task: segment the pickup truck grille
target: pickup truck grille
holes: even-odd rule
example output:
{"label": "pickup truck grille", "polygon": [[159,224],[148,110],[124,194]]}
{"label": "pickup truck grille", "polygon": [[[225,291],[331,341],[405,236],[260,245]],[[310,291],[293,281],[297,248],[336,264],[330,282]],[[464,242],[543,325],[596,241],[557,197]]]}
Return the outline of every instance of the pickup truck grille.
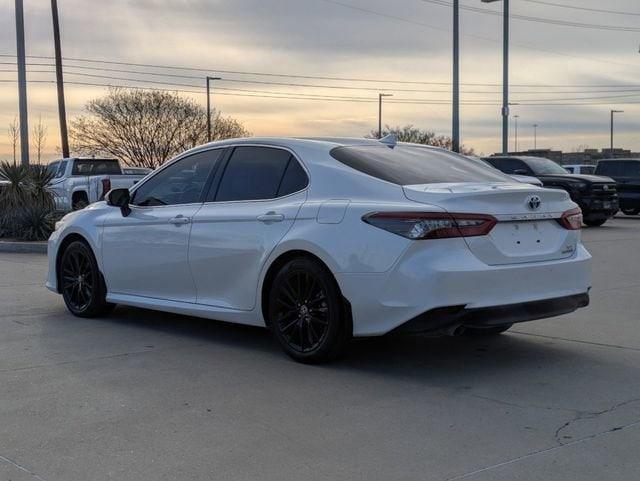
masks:
{"label": "pickup truck grille", "polygon": [[603,200],[612,200],[617,198],[617,188],[615,184],[609,183],[604,183],[602,184],[592,184],[591,189],[591,193],[593,197]]}

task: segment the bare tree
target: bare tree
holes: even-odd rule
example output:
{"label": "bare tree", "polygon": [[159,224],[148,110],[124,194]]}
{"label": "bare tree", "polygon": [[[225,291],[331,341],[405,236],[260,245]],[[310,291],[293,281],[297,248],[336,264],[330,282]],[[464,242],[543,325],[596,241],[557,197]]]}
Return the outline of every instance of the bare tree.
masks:
{"label": "bare tree", "polygon": [[17,162],[17,149],[19,141],[19,123],[16,115],[13,121],[9,124],[8,133],[9,141],[12,147],[13,153],[13,163],[16,164]]}
{"label": "bare tree", "polygon": [[[113,88],[106,96],[89,101],[85,108],[88,114],[72,120],[70,133],[73,150],[79,153],[93,155],[107,155],[117,157],[126,165],[156,168],[170,158],[180,152],[206,142],[207,136],[206,110],[191,99],[184,98],[175,93]],[[221,116],[219,112],[214,111],[212,116],[214,140],[227,138],[244,137],[251,135],[240,122],[232,118]]]}
{"label": "bare tree", "polygon": [[39,115],[38,122],[34,127],[32,132],[33,144],[36,150],[37,160],[38,164],[42,163],[41,162],[42,151],[43,151],[46,144],[48,133],[48,127],[42,123],[42,117]]}
{"label": "bare tree", "polygon": [[[452,138],[441,135],[437,135],[432,131],[415,127],[411,123],[401,127],[400,126],[392,127],[386,124],[382,132],[382,136],[394,134],[398,141],[429,145],[451,150],[452,146]],[[474,155],[474,149],[461,146],[461,153],[465,155]],[[365,137],[378,139],[378,130],[373,130]]]}

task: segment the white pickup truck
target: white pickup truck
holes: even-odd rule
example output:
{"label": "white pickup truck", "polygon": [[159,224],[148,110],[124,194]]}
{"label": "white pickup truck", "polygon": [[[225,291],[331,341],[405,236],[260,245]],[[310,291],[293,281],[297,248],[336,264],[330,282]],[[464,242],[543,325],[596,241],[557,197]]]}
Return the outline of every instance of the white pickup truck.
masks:
{"label": "white pickup truck", "polygon": [[49,164],[48,169],[55,174],[50,183],[50,188],[54,196],[56,209],[62,211],[78,210],[89,204],[103,199],[105,194],[111,189],[120,188],[129,188],[143,178],[146,174],[124,174],[118,160],[114,159],[80,158],[63,158]]}

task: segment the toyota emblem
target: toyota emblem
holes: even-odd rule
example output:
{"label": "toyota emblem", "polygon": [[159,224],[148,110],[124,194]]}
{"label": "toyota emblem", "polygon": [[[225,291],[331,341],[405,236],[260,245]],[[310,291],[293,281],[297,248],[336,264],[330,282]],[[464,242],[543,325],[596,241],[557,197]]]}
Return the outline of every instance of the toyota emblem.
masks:
{"label": "toyota emblem", "polygon": [[534,195],[527,197],[526,203],[530,210],[534,211],[539,209],[541,205],[542,202],[539,196],[535,195]]}

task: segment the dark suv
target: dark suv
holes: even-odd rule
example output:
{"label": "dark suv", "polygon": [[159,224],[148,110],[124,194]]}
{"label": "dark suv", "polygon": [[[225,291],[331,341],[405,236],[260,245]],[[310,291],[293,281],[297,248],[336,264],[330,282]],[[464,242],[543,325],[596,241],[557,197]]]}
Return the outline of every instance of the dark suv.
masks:
{"label": "dark suv", "polygon": [[605,223],[607,219],[614,216],[619,209],[616,183],[612,178],[593,175],[571,174],[554,161],[545,158],[524,156],[491,156],[483,159],[506,174],[534,176],[543,182],[544,187],[562,189],[568,192],[572,200],[582,208],[584,223],[589,226],[599,226]]}
{"label": "dark suv", "polygon": [[640,159],[609,159],[599,161],[594,174],[601,175],[605,175],[614,179],[618,184],[618,191],[620,208],[626,215],[637,215],[640,211]]}

